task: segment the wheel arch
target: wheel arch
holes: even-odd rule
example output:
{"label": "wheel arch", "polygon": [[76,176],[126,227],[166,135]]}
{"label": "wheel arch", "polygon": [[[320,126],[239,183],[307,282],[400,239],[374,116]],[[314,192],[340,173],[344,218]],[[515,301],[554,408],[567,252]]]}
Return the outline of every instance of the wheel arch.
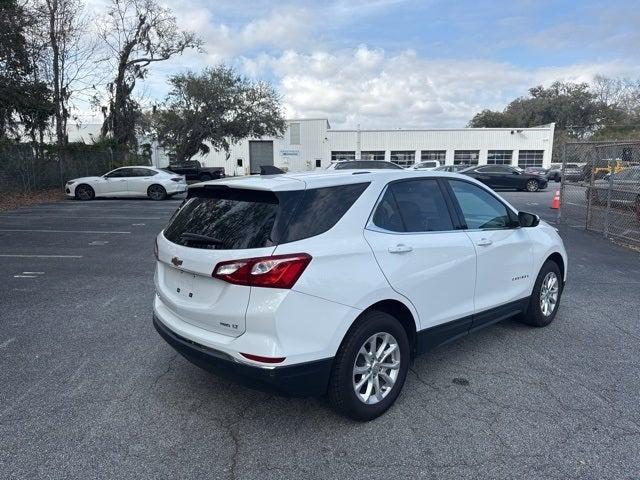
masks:
{"label": "wheel arch", "polygon": [[547,261],[551,261],[557,264],[560,270],[561,276],[563,283],[564,283],[566,276],[566,267],[564,259],[562,255],[558,252],[554,252],[547,257],[543,263],[543,266]]}
{"label": "wheel arch", "polygon": [[168,196],[167,188],[161,183],[156,182],[151,184],[147,187],[146,195],[149,196],[149,192],[152,187],[156,187],[156,186],[160,187],[164,190],[165,194],[165,196]]}
{"label": "wheel arch", "polygon": [[79,187],[86,187],[90,189],[93,193],[94,198],[97,194],[96,190],[93,186],[88,183],[84,182],[83,182],[76,185],[75,186],[73,190],[74,196],[75,198],[79,198],[77,196],[77,192]]}
{"label": "wheel arch", "polygon": [[417,320],[410,308],[402,302],[396,299],[384,299],[376,302],[362,311],[354,321],[344,336],[342,341],[344,341],[366,313],[373,311],[380,311],[388,314],[397,319],[407,334],[412,354],[415,354],[417,342]]}

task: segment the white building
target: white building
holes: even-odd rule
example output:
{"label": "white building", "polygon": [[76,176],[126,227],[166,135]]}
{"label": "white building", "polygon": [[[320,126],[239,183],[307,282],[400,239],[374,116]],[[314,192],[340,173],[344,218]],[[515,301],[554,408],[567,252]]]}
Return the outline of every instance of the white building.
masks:
{"label": "white building", "polygon": [[317,168],[326,168],[333,160],[352,159],[370,159],[392,161],[403,166],[409,166],[422,160],[435,159],[445,164],[508,164],[522,166],[550,166],[552,156],[554,124],[531,128],[472,128],[450,129],[332,130],[327,119],[292,119],[287,121],[287,128],[282,138],[269,137],[245,140],[232,146],[228,158],[225,153],[212,150],[209,154],[193,157],[207,166],[224,166],[228,175],[243,174],[258,170],[260,165],[268,164],[291,171],[311,170]]}

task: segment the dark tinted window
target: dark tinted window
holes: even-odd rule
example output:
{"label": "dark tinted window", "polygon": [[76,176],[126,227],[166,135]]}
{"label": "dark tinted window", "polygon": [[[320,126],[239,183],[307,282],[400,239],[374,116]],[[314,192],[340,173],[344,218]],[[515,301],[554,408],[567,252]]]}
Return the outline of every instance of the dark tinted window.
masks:
{"label": "dark tinted window", "polygon": [[459,204],[468,229],[484,229],[507,228],[511,228],[511,219],[507,211],[507,207],[492,195],[482,188],[467,182],[451,180],[450,185]]}
{"label": "dark tinted window", "polygon": [[397,232],[404,232],[404,226],[394,195],[389,187],[377,207],[372,220],[375,225],[386,230]]}
{"label": "dark tinted window", "polygon": [[305,190],[292,218],[283,235],[280,243],[286,243],[311,237],[326,232],[336,224],[365,190],[369,183],[353,184]]}
{"label": "dark tinted window", "polygon": [[[228,188],[220,186],[190,190],[190,197],[174,216],[164,232],[165,237],[172,242],[190,247],[216,249],[242,249],[266,247],[311,237],[327,231],[335,225],[365,189],[369,183],[362,183],[333,187],[285,192],[275,192]],[[186,232],[218,239],[219,243],[207,243],[182,237]]]}
{"label": "dark tinted window", "polygon": [[[281,206],[286,200],[285,196],[279,196],[271,192],[222,188],[204,190],[197,196],[190,198],[174,216],[164,232],[165,237],[172,242],[182,245],[199,248],[232,249],[258,248],[275,244],[272,238],[274,226],[279,215],[287,214]],[[182,233],[190,233],[207,236],[220,240],[220,244],[209,244],[183,238]]]}
{"label": "dark tinted window", "polygon": [[394,163],[390,162],[380,162],[378,168],[387,169],[395,169],[393,170],[403,169],[402,167]]}
{"label": "dark tinted window", "polygon": [[345,162],[341,162],[336,164],[335,169],[339,170],[340,169],[402,169],[399,166],[390,162],[382,161],[349,161]]}
{"label": "dark tinted window", "polygon": [[512,170],[507,167],[505,167],[497,165],[493,165],[491,166],[487,166],[478,168],[476,171],[484,173],[497,173],[504,174],[511,173]]}
{"label": "dark tinted window", "polygon": [[130,176],[141,177],[147,177],[152,176],[157,174],[158,172],[155,171],[150,169],[142,168],[135,168],[131,170],[133,170],[133,174]]}
{"label": "dark tinted window", "polygon": [[373,223],[382,228],[393,231],[416,232],[439,231],[453,230],[453,225],[441,190],[437,181],[432,179],[404,181],[391,184],[387,190],[373,217]]}
{"label": "dark tinted window", "polygon": [[120,168],[108,173],[106,176],[109,178],[115,178],[130,177],[132,172],[132,168]]}
{"label": "dark tinted window", "polygon": [[452,230],[453,226],[442,192],[437,181],[432,179],[426,180],[416,180],[399,182],[391,185],[405,228],[406,232],[418,232]]}

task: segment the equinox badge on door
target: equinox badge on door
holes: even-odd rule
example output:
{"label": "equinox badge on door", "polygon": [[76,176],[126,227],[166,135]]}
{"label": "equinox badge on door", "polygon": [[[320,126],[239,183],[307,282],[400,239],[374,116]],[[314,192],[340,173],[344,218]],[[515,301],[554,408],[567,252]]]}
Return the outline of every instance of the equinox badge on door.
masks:
{"label": "equinox badge on door", "polygon": [[171,262],[174,266],[178,267],[182,265],[183,261],[184,260],[178,259],[180,258],[174,256],[173,258],[172,256]]}

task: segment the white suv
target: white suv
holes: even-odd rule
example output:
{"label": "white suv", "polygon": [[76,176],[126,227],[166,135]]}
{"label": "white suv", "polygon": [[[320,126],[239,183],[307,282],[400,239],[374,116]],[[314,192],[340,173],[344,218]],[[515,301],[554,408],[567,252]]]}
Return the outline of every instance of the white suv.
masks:
{"label": "white suv", "polygon": [[354,419],[369,420],[386,411],[399,395],[412,357],[492,323],[517,315],[530,325],[547,326],[555,317],[566,276],[567,256],[557,231],[531,214],[517,211],[488,188],[469,177],[449,173],[396,170],[319,172],[266,176],[237,177],[193,185],[187,199],[156,239],[154,326],[167,342],[193,363],[223,375],[231,375],[253,385],[271,387],[292,395],[327,394],[333,407]]}

